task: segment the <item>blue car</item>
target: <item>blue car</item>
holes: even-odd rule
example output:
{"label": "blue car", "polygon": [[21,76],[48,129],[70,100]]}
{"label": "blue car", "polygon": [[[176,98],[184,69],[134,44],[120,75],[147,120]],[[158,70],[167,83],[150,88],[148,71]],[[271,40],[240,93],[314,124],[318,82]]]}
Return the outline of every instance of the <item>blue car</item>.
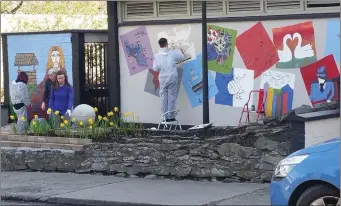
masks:
{"label": "blue car", "polygon": [[272,179],[270,187],[270,195],[271,205],[287,205],[292,206],[297,205],[302,206],[319,205],[340,205],[339,198],[340,200],[340,138],[336,138],[320,144],[305,148],[293,153],[283,160],[276,166]]}

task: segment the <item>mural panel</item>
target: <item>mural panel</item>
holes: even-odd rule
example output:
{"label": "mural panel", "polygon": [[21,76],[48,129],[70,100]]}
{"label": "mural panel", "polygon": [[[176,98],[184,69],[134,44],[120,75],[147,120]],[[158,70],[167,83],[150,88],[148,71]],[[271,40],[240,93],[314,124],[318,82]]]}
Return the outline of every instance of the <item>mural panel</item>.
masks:
{"label": "mural panel", "polygon": [[[159,97],[159,82],[158,75],[159,77],[159,72],[155,71],[151,69],[149,69],[147,75],[146,81],[144,89],[144,91],[148,93]],[[182,66],[178,66],[177,68],[178,72],[178,78],[179,88],[180,88],[182,76],[183,71],[181,67]]]}
{"label": "mural panel", "polygon": [[294,74],[276,71],[270,70],[272,71],[267,71],[262,74],[260,84],[260,89],[263,90],[265,95],[260,94],[258,102],[258,109],[261,105],[265,101],[265,112],[266,116],[270,116],[277,117],[284,115],[292,110],[294,92],[295,80],[295,76]]}
{"label": "mural panel", "polygon": [[9,72],[9,89],[11,84],[16,78],[19,71],[27,72],[29,78],[28,85],[29,94],[31,98],[32,108],[28,110],[28,114],[29,118],[33,118],[33,115],[36,114],[40,117],[45,117],[46,112],[41,110],[41,102],[44,91],[45,82],[48,78],[47,74],[49,70],[54,70],[56,71],[63,70],[67,72],[69,83],[73,85],[72,70],[72,57],[71,34],[39,34],[35,35],[8,35],[8,50]]}
{"label": "mural panel", "polygon": [[[203,98],[203,92],[202,71],[202,56],[201,54],[197,56],[195,60],[192,60],[187,62],[182,65],[183,72],[182,81],[183,85],[188,97],[192,107],[196,107],[202,104]],[[209,99],[210,99],[216,95],[218,91],[211,73],[209,71],[208,74],[208,79],[209,95]]]}
{"label": "mural panel", "polygon": [[313,105],[318,104],[316,103],[330,102],[336,99],[339,91],[338,90],[337,84],[332,81],[333,78],[339,78],[340,74],[338,69],[333,55],[329,55],[312,64],[301,68],[300,70],[302,75],[307,92]]}
{"label": "mural panel", "polygon": [[275,47],[267,33],[262,23],[259,22],[238,36],[236,42],[236,46],[247,69],[254,70],[254,78],[256,78],[262,74],[265,71],[271,67],[278,62],[279,58]]}
{"label": "mural panel", "polygon": [[147,31],[145,27],[140,27],[120,36],[121,43],[123,47],[124,52],[130,75],[133,75],[150,68],[152,68],[153,60],[153,55],[151,46]]}
{"label": "mural panel", "polygon": [[208,43],[207,46],[208,64],[208,68],[213,71],[219,72],[225,74],[227,74],[231,72],[236,41],[237,31],[235,30],[225,28],[217,26],[212,25],[208,25],[207,38]]}
{"label": "mural panel", "polygon": [[307,22],[301,23],[289,26],[278,28],[272,29],[273,33],[273,40],[276,47],[279,58],[279,61],[276,65],[277,68],[299,68],[305,66],[314,62],[317,60],[316,55],[315,41],[314,30],[312,20]]}
{"label": "mural panel", "polygon": [[[245,69],[236,68],[232,68],[231,74],[226,74],[216,73],[215,81],[218,91],[217,95],[215,97],[215,103],[218,104],[227,105],[235,107],[243,107],[247,102],[249,97],[249,93],[253,90],[254,78],[253,80],[254,75],[254,71]],[[252,98],[251,101],[252,103]]]}
{"label": "mural panel", "polygon": [[328,20],[327,29],[327,34],[325,46],[325,54],[326,56],[332,54],[334,55],[335,61],[340,62],[340,19],[330,19],[332,20]]}
{"label": "mural panel", "polygon": [[168,41],[169,48],[173,49],[177,48],[178,49],[182,49],[185,55],[185,60],[191,59],[195,59],[196,57],[195,49],[193,41],[190,39],[191,29],[190,24],[184,24],[186,25],[181,25],[173,28],[173,29],[166,31],[159,32],[157,35],[158,40],[161,38],[166,38]]}

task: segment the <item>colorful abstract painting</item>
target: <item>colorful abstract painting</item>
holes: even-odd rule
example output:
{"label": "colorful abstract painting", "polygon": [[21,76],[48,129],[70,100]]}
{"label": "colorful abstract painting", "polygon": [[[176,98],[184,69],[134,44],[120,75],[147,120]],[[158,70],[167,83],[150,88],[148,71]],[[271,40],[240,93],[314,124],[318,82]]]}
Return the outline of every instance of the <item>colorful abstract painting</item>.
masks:
{"label": "colorful abstract painting", "polygon": [[152,68],[153,60],[153,55],[149,37],[147,32],[146,27],[140,27],[120,36],[121,43],[123,48],[130,75],[134,75],[138,73],[147,69]]}
{"label": "colorful abstract painting", "polygon": [[[201,54],[197,56],[195,60],[188,61],[182,65],[183,72],[182,81],[183,85],[188,97],[192,107],[196,107],[202,104],[203,98],[203,91],[202,70],[202,56]],[[218,91],[216,86],[212,75],[210,71],[208,71],[208,85],[209,89],[208,91],[209,95],[209,99],[213,98],[217,93]]]}
{"label": "colorful abstract painting", "polygon": [[[144,89],[144,91],[148,93],[159,97],[159,82],[158,75],[159,77],[159,72],[155,71],[151,69],[149,69],[147,75],[146,81]],[[179,87],[180,87],[182,76],[183,71],[181,67],[177,67],[178,73],[178,79]]]}
{"label": "colorful abstract painting", "polygon": [[208,66],[209,70],[215,71],[220,73],[227,74],[231,72],[233,60],[236,41],[237,31],[235,30],[225,28],[213,25],[208,25],[207,34],[207,43]]}
{"label": "colorful abstract painting", "polygon": [[280,72],[271,70],[264,72],[261,76],[260,85],[260,89],[264,91],[264,93],[261,93],[258,99],[258,109],[264,101],[265,111],[266,116],[279,117],[284,115],[292,110],[293,101],[294,93],[295,79],[295,75],[291,73]]}
{"label": "colorful abstract painting", "polygon": [[254,78],[256,78],[271,67],[278,62],[279,59],[277,53],[276,49],[266,31],[262,23],[259,22],[238,36],[236,40],[236,46],[247,69],[254,70]]}
{"label": "colorful abstract painting", "polygon": [[41,109],[41,103],[45,88],[45,83],[48,79],[48,73],[50,70],[59,71],[66,71],[68,76],[68,80],[71,85],[73,84],[72,65],[72,49],[71,36],[70,32],[65,34],[38,34],[16,35],[8,35],[8,42],[9,84],[11,85],[16,78],[19,71],[26,72],[29,78],[28,81],[28,85],[29,95],[32,106],[28,108],[28,118],[31,120],[36,113],[41,118],[47,117],[46,112]]}
{"label": "colorful abstract painting", "polygon": [[328,19],[327,30],[327,34],[325,46],[325,54],[326,56],[332,54],[334,55],[335,61],[340,62],[340,19],[330,19],[329,21]]}
{"label": "colorful abstract painting", "polygon": [[301,23],[289,26],[278,28],[272,29],[273,33],[273,40],[276,47],[279,58],[279,60],[275,67],[280,68],[299,68],[303,66],[309,65],[317,60],[316,55],[315,41],[314,30],[312,20],[307,22]]}
{"label": "colorful abstract painting", "polygon": [[[215,81],[218,91],[215,97],[215,104],[227,105],[235,107],[243,107],[247,102],[249,97],[249,93],[253,90],[254,80],[254,71],[252,70],[236,68],[232,68],[231,74],[226,74],[216,73]],[[252,103],[252,96],[251,101]]]}
{"label": "colorful abstract painting", "polygon": [[174,49],[180,49],[184,52],[185,56],[185,59],[195,59],[196,57],[195,49],[193,41],[190,39],[191,29],[190,24],[184,24],[186,25],[181,25],[173,28],[173,29],[165,31],[159,32],[157,35],[158,39],[162,38],[166,38],[168,41],[169,48]]}
{"label": "colorful abstract painting", "polygon": [[320,103],[328,102],[337,100],[338,93],[339,93],[337,85],[333,80],[335,78],[340,78],[340,73],[339,71],[333,55],[329,55],[310,65],[303,67],[300,69],[305,86],[310,99],[313,105]]}

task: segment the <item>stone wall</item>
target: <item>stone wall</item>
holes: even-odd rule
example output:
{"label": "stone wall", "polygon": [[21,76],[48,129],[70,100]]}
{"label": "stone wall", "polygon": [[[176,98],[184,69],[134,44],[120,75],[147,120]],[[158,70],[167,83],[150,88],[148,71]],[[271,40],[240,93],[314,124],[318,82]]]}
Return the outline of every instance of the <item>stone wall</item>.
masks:
{"label": "stone wall", "polygon": [[82,151],[30,149],[3,148],[2,153],[2,170],[23,170],[56,171],[83,173],[96,172],[135,177],[148,177],[196,179],[212,179],[227,182],[240,182],[244,181],[255,182],[269,182],[275,166],[279,161],[290,153],[290,139],[291,133],[289,124],[275,125],[269,125],[257,126],[251,126],[240,128],[214,128],[202,133],[188,133],[188,132],[173,134],[149,133],[142,133],[138,136],[115,138],[110,142],[94,143],[84,147]]}

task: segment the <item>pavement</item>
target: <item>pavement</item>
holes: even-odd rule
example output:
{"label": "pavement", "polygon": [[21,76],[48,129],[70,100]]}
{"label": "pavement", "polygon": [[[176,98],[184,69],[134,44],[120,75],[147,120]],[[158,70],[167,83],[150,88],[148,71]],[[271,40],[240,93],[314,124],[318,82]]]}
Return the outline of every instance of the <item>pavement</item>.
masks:
{"label": "pavement", "polygon": [[6,200],[3,205],[17,205],[9,202],[15,203],[20,201],[33,202],[40,202],[44,205],[58,204],[63,205],[163,205],[265,205],[269,205],[269,184],[237,183],[202,182],[192,181],[180,181],[157,179],[131,178],[125,178],[114,176],[109,176],[86,174],[62,173],[22,172],[2,172],[1,175],[2,180],[1,185],[2,200]]}

